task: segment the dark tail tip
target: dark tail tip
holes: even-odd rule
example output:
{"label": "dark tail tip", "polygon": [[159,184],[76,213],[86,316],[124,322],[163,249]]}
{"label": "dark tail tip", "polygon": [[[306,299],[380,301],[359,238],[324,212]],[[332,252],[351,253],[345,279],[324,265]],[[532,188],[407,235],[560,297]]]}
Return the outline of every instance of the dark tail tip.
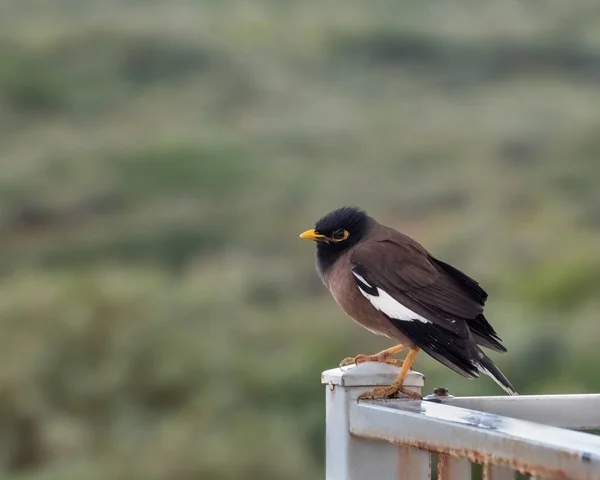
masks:
{"label": "dark tail tip", "polygon": [[506,392],[510,395],[516,396],[518,394],[515,389],[507,378],[493,363],[486,355],[481,352],[479,368],[480,371],[484,373],[490,377]]}

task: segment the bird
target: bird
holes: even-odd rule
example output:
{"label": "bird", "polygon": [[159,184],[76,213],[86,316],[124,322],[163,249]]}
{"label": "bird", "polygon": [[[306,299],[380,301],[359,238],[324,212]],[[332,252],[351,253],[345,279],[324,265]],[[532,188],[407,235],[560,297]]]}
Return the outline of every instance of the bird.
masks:
{"label": "bird", "polygon": [[[316,242],[315,262],[318,275],[342,310],[356,322],[373,333],[387,337],[395,342],[394,346],[372,355],[361,354],[342,360],[339,367],[367,362],[381,362],[401,367],[401,371],[391,385],[378,387],[361,395],[362,399],[392,398],[402,393],[410,397],[418,396],[403,387],[403,383],[417,355],[421,350],[455,372],[469,379],[478,378],[480,373],[488,375],[509,395],[519,395],[507,378],[484,352],[481,347],[502,353],[508,352],[501,339],[483,313],[488,294],[478,282],[453,266],[435,257],[411,237],[379,222],[358,207],[341,207],[328,213],[316,222],[314,227],[301,233],[300,238]],[[405,349],[409,351],[403,361],[393,357]]]}

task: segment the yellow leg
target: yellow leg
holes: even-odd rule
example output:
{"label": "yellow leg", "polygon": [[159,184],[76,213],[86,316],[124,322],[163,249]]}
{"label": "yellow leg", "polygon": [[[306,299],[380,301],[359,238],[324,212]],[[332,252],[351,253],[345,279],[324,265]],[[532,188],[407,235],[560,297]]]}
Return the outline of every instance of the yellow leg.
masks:
{"label": "yellow leg", "polygon": [[421,398],[418,394],[403,388],[403,383],[419,351],[418,347],[409,351],[403,363],[401,372],[390,386],[376,387],[373,391],[362,394],[359,398],[362,399],[371,399],[390,398],[396,395],[398,391],[412,398]]}
{"label": "yellow leg", "polygon": [[351,365],[356,365],[360,363],[371,362],[377,362],[391,364],[399,367],[403,366],[403,361],[401,360],[390,358],[393,355],[398,353],[404,349],[403,345],[400,344],[384,350],[374,355],[366,355],[360,354],[355,357],[350,357],[346,358],[340,362],[340,367]]}

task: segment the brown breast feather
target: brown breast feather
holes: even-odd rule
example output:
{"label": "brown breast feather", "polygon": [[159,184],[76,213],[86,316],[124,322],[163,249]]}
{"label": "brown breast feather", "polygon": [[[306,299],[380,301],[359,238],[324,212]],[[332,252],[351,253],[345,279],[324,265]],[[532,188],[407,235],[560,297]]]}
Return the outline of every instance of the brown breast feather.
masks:
{"label": "brown breast feather", "polygon": [[363,327],[376,334],[385,336],[394,339],[410,348],[412,344],[390,321],[386,316],[377,310],[359,290],[354,277],[351,271],[349,259],[353,249],[351,249],[340,257],[329,272],[323,277],[324,283],[330,291],[335,300],[345,312],[357,323]]}

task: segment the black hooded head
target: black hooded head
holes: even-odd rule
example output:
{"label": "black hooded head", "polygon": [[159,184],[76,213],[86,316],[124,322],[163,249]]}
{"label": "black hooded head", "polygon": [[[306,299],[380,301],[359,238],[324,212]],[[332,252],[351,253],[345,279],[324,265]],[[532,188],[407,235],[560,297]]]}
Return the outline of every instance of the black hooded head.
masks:
{"label": "black hooded head", "polygon": [[345,251],[358,243],[368,231],[372,223],[370,217],[363,211],[357,208],[351,207],[342,207],[329,213],[317,221],[314,229],[304,232],[301,237],[315,241],[317,244],[317,262],[320,270],[325,271],[329,269]]}

